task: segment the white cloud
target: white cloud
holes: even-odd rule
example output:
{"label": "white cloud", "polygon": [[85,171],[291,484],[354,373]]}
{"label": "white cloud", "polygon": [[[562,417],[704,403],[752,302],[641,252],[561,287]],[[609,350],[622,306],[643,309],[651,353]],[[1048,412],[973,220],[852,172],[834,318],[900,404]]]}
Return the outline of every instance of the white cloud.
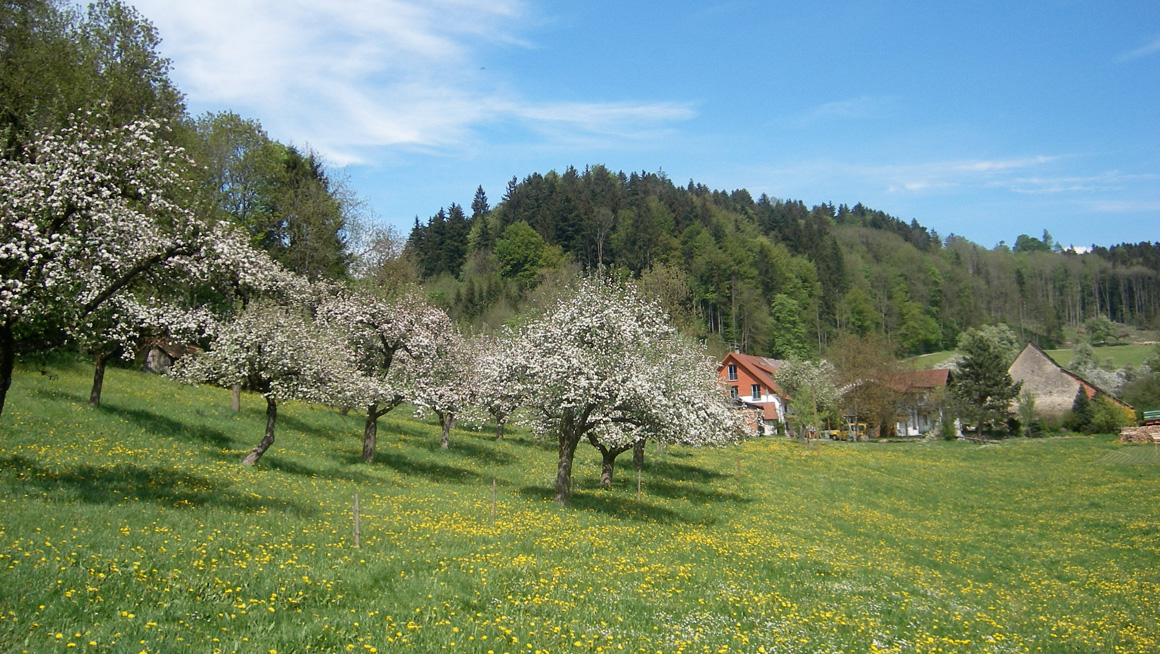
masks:
{"label": "white cloud", "polygon": [[1006,186],[1009,182],[1008,173],[1052,162],[1056,157],[1033,156],[1001,159],[958,160],[866,167],[862,173],[868,177],[879,179],[891,193],[918,192],[967,186]]}
{"label": "white cloud", "polygon": [[1092,211],[1100,213],[1137,214],[1149,214],[1160,213],[1160,200],[1116,199],[1118,200],[1098,200],[1088,203],[1088,207]]}
{"label": "white cloud", "polygon": [[1120,63],[1144,57],[1160,52],[1160,37],[1158,37],[1150,43],[1134,50],[1121,54],[1117,59]]}
{"label": "white cloud", "polygon": [[159,28],[163,41],[161,51],[174,62],[174,77],[194,110],[230,110],[259,119],[275,138],[309,144],[339,165],[364,161],[381,147],[452,148],[471,142],[474,130],[487,124],[514,121],[545,134],[568,129],[594,135],[623,135],[625,120],[642,134],[694,116],[691,106],[671,103],[630,102],[556,103],[522,97],[504,71],[488,70],[479,62],[496,48],[533,48],[519,34],[531,20],[521,0],[200,0],[196,2],[134,0],[139,11]]}
{"label": "white cloud", "polygon": [[846,120],[870,118],[882,114],[889,100],[882,98],[864,95],[854,98],[822,104],[806,112],[789,123],[793,126],[800,128],[810,127],[819,122],[831,119],[842,119]]}

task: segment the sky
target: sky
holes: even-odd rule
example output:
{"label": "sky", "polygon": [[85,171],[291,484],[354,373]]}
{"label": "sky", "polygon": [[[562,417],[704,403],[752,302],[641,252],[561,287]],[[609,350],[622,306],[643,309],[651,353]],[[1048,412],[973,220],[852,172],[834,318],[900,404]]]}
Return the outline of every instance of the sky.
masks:
{"label": "sky", "polygon": [[969,2],[730,1],[364,0],[129,0],[160,32],[162,51],[193,115],[229,110],[260,121],[272,139],[316,150],[346,180],[378,220],[407,234],[416,217],[425,220],[451,203],[469,206],[479,185],[495,206],[512,178],[601,163],[613,171],[662,172],[675,182],[814,203],[858,203],[988,247],[1047,231],[1065,247],[1160,240],[1160,3],[1153,0],[980,0]]}

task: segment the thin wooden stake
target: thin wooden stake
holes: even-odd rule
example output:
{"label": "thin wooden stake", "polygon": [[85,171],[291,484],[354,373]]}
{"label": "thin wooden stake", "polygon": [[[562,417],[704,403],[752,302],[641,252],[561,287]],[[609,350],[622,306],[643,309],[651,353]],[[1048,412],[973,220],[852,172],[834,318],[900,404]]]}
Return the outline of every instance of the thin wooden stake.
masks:
{"label": "thin wooden stake", "polygon": [[741,481],[742,471],[742,465],[740,460],[737,460],[736,465],[736,478],[739,483]]}
{"label": "thin wooden stake", "polygon": [[493,478],[491,490],[491,517],[493,523],[496,517],[496,480],[497,479]]}
{"label": "thin wooden stake", "polygon": [[637,501],[639,502],[641,499],[641,491],[642,487],[641,478],[641,471],[638,467],[637,472]]}
{"label": "thin wooden stake", "polygon": [[353,520],[354,542],[354,548],[360,548],[360,537],[361,533],[360,522],[360,510],[359,497],[358,493],[355,493],[353,503]]}

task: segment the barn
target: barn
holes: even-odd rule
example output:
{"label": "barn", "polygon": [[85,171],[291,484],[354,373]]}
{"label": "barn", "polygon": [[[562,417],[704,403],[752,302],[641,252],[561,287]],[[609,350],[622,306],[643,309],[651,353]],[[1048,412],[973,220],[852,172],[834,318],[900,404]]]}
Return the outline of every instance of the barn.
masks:
{"label": "barn", "polygon": [[1058,364],[1045,352],[1033,343],[1028,343],[1021,351],[1007,371],[1014,381],[1023,383],[1023,389],[1030,392],[1034,398],[1036,415],[1042,418],[1060,418],[1070,410],[1079,388],[1083,388],[1090,400],[1100,396],[1129,411],[1131,407]]}

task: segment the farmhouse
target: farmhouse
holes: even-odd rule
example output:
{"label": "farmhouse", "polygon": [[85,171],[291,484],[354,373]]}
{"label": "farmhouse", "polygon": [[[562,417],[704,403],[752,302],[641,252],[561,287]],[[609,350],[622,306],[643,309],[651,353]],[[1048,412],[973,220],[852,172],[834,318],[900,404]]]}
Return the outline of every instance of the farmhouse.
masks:
{"label": "farmhouse", "polygon": [[1079,388],[1083,388],[1089,399],[1101,396],[1126,410],[1132,410],[1129,406],[1075,374],[1058,365],[1054,360],[1035,344],[1029,342],[1018,355],[1008,370],[1014,382],[1023,382],[1023,389],[1029,391],[1034,398],[1036,415],[1042,418],[1059,418],[1070,410]]}
{"label": "farmhouse", "polygon": [[737,401],[760,412],[759,434],[769,435],[777,433],[778,425],[785,426],[785,409],[789,398],[784,391],[773,379],[776,372],[783,362],[779,360],[742,354],[738,352],[731,352],[724,357],[718,369],[719,378],[729,389],[731,397]]}
{"label": "farmhouse", "polygon": [[938,427],[943,420],[943,402],[946,388],[951,379],[951,371],[946,369],[912,371],[900,375],[895,385],[902,396],[897,408],[899,416],[896,426],[897,434],[901,436],[921,436]]}

